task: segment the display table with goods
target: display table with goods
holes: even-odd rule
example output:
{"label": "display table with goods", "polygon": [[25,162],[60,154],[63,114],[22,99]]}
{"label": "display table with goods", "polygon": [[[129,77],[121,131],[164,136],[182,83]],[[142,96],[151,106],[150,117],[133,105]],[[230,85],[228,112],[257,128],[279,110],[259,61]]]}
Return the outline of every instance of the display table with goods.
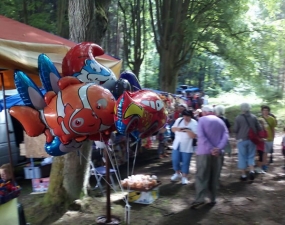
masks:
{"label": "display table with goods", "polygon": [[157,176],[153,175],[146,175],[141,174],[137,175],[133,175],[121,181],[121,184],[124,189],[128,191],[128,201],[130,202],[144,204],[150,204],[152,203],[158,198],[159,194],[159,185],[161,185],[161,182],[157,180]]}

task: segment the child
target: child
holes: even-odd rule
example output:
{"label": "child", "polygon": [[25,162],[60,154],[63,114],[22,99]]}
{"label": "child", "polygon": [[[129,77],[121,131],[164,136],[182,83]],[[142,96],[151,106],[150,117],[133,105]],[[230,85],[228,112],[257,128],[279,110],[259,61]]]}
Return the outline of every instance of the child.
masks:
{"label": "child", "polygon": [[258,121],[260,123],[261,131],[258,132],[258,136],[260,137],[260,141],[256,146],[256,147],[258,154],[259,157],[258,158],[257,166],[255,170],[256,173],[264,173],[266,172],[262,169],[263,165],[263,155],[267,153],[264,153],[265,145],[265,138],[267,138],[267,132],[264,126],[265,124],[265,122],[263,118],[259,118]]}
{"label": "child", "polygon": [[11,168],[10,164],[3,164],[0,168],[0,177],[1,175],[0,183],[4,183],[8,181],[11,181],[12,179],[12,175]]}
{"label": "child", "polygon": [[3,188],[7,191],[10,192],[16,190],[16,184],[13,182],[12,177],[12,170],[10,164],[3,164],[0,168],[0,177],[1,175],[0,184],[1,191]]}
{"label": "child", "polygon": [[165,158],[163,157],[168,157],[168,156],[165,152],[165,142],[164,138],[165,140],[164,134],[166,130],[166,129],[167,128],[163,127],[158,131],[157,138],[159,143],[158,146],[158,157],[161,159]]}

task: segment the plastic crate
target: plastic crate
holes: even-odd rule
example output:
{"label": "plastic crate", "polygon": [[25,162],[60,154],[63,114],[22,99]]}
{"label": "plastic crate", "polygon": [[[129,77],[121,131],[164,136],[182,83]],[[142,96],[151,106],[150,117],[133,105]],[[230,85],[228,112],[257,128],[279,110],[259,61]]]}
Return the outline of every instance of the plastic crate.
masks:
{"label": "plastic crate", "polygon": [[25,167],[24,169],[25,175],[25,179],[30,179],[41,178],[41,171],[40,167]]}

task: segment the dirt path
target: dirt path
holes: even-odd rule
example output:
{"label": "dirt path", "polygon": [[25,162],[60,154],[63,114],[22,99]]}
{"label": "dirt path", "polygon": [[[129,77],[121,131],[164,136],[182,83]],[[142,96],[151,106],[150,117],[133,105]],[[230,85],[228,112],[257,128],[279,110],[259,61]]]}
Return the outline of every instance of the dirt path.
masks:
{"label": "dirt path", "polygon": [[[213,225],[219,224],[232,225],[253,225],[257,224],[262,225],[280,225],[285,224],[285,215],[283,211],[285,207],[285,176],[283,168],[284,162],[280,149],[281,135],[275,138],[275,144],[274,163],[270,165],[268,173],[257,175],[254,182],[243,182],[239,181],[240,174],[237,169],[237,154],[235,149],[232,157],[225,156],[225,164],[222,171],[221,178],[221,183],[217,200],[217,204],[213,207],[205,206],[197,210],[192,210],[188,208],[194,199],[195,193],[194,177],[195,171],[195,156],[192,160],[189,178],[190,183],[186,185],[170,182],[170,177],[173,173],[170,158],[159,160],[146,160],[139,162],[135,168],[135,174],[156,174],[162,183],[159,190],[160,197],[153,203],[149,205],[144,205],[131,203],[131,224],[138,225],[145,225],[149,224],[154,225],[182,225],[186,224]],[[100,197],[92,197],[85,200],[84,208],[80,211],[68,211],[59,218],[55,217],[53,225],[87,225],[95,224],[96,217],[105,213],[105,207],[104,198]],[[124,210],[125,204],[121,199],[112,203],[112,214],[117,215],[124,221]],[[39,196],[25,195],[20,198],[26,209],[31,204],[41,197]],[[92,196],[96,193],[92,191]]]}

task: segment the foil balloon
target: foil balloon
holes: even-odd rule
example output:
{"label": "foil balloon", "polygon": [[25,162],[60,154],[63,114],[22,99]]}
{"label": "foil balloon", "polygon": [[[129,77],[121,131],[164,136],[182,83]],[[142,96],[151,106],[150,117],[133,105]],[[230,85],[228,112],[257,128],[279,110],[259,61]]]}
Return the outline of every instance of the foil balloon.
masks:
{"label": "foil balloon", "polygon": [[137,91],[142,89],[137,78],[135,74],[130,71],[124,71],[124,72],[120,74],[120,78],[127,80],[130,84],[131,86],[133,91]]}
{"label": "foil balloon", "polygon": [[15,70],[14,75],[14,79],[15,85],[17,89],[22,100],[26,106],[34,107],[38,109],[42,108],[46,105],[45,104],[42,100],[38,101],[34,99],[31,98],[30,95],[35,95],[33,94],[39,95],[43,100],[43,95],[42,93],[36,85],[24,72],[17,70]]}
{"label": "foil balloon", "polygon": [[38,65],[39,75],[42,83],[46,91],[53,91],[57,93],[59,90],[57,83],[58,81],[61,77],[55,66],[46,54],[40,54],[38,58]]}
{"label": "foil balloon", "polygon": [[78,44],[69,50],[63,60],[62,65],[62,76],[72,76],[77,77],[80,81],[85,82],[92,82],[98,85],[100,85],[110,90],[113,90],[117,79],[114,73],[110,69],[105,67],[99,63],[95,58],[97,56],[104,55],[104,50],[98,45],[93,43],[87,42],[83,42]]}
{"label": "foil balloon", "polygon": [[116,127],[118,131],[122,134],[126,134],[130,133],[135,134],[136,130],[139,134],[139,138],[145,138],[150,136],[154,133],[158,131],[166,122],[167,118],[167,113],[163,102],[156,93],[146,90],[142,90],[134,92],[124,92],[122,96],[116,101],[114,118]]}
{"label": "foil balloon", "polygon": [[125,79],[120,78],[116,83],[114,88],[112,92],[115,98],[118,99],[124,92],[125,91],[132,91],[132,87],[129,82]]}
{"label": "foil balloon", "polygon": [[[67,152],[76,149],[89,137],[99,132],[107,130],[114,124],[113,117],[113,112],[115,101],[113,96],[110,91],[100,86],[90,83],[89,84],[81,83],[77,78],[71,77],[66,77],[58,80],[58,87],[60,91],[57,94],[53,91],[47,92],[44,97],[38,91],[36,86],[25,88],[27,89],[18,89],[18,93],[28,91],[29,100],[28,104],[34,106],[15,106],[10,108],[10,114],[18,120],[23,126],[27,134],[32,137],[45,133],[46,137],[46,150],[49,154],[56,155],[63,154],[60,152]],[[30,78],[23,76],[24,80]]]}

